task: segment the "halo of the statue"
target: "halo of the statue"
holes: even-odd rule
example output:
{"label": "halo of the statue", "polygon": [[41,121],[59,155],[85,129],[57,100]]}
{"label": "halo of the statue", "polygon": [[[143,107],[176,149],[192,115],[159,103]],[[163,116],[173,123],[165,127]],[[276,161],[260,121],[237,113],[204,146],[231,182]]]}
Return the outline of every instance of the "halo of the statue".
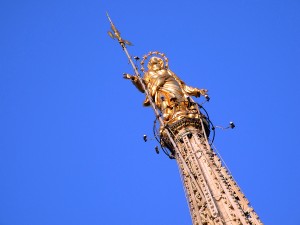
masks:
{"label": "halo of the statue", "polygon": [[140,62],[141,66],[141,71],[144,72],[145,72],[145,70],[144,66],[145,62],[148,58],[148,57],[153,56],[154,56],[154,55],[159,57],[160,58],[164,61],[164,68],[167,69],[168,69],[168,58],[164,55],[166,54],[156,51],[150,51],[148,54],[144,55],[142,61]]}

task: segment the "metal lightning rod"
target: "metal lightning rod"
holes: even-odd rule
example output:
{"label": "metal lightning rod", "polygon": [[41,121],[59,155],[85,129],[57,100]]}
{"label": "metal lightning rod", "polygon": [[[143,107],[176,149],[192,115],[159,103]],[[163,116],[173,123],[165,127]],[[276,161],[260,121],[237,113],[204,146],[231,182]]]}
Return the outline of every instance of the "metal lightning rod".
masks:
{"label": "metal lightning rod", "polygon": [[[166,127],[164,122],[152,98],[149,94],[149,92],[147,88],[144,83],[144,82],[131,57],[127,50],[126,45],[133,45],[129,41],[122,39],[121,34],[117,29],[116,27],[109,16],[110,15],[106,12],[109,21],[111,26],[112,32],[108,31],[109,36],[114,39],[117,39],[119,43],[124,51],[128,59],[134,70],[135,74],[139,81],[146,95],[150,102],[150,104],[154,111],[156,116],[158,119],[162,127]],[[167,135],[173,146],[174,150],[178,153],[179,151],[175,142],[170,133],[168,129],[165,130],[165,131]]]}
{"label": "metal lightning rod", "polygon": [[110,31],[108,31],[109,36],[114,39],[117,39],[119,43],[124,51],[128,59],[134,70],[135,74],[139,81],[142,86],[143,89],[150,102],[151,105],[154,110],[155,114],[159,120],[161,126],[164,126],[164,123],[156,106],[152,98],[149,94],[149,92],[147,88],[144,83],[143,79],[142,79],[140,74],[131,57],[126,47],[126,45],[133,45],[129,41],[122,39],[121,34],[117,29],[109,16],[109,15],[106,11],[107,16],[111,26],[112,32]]}

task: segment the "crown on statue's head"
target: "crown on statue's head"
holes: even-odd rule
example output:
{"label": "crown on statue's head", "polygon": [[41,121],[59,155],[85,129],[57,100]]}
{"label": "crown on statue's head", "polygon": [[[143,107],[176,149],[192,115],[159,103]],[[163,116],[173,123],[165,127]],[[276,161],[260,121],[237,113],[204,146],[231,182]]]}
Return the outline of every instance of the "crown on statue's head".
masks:
{"label": "crown on statue's head", "polygon": [[164,68],[167,69],[168,69],[168,58],[164,55],[166,54],[156,51],[150,51],[148,54],[144,55],[142,61],[140,62],[141,66],[141,71],[144,72],[145,72],[145,70],[144,65],[146,60],[151,56],[153,56],[150,58],[157,57],[163,60],[164,64]]}

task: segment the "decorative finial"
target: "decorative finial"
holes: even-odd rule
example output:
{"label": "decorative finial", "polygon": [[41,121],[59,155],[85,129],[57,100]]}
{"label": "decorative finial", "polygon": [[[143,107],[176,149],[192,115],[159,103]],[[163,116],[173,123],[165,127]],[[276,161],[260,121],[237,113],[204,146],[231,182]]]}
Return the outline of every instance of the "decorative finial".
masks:
{"label": "decorative finial", "polygon": [[117,29],[111,19],[108,13],[107,11],[106,14],[110,23],[112,31],[108,31],[108,35],[113,39],[115,39],[116,38],[119,42],[124,49],[125,45],[127,45],[131,46],[134,45],[130,42],[121,38],[121,34]]}

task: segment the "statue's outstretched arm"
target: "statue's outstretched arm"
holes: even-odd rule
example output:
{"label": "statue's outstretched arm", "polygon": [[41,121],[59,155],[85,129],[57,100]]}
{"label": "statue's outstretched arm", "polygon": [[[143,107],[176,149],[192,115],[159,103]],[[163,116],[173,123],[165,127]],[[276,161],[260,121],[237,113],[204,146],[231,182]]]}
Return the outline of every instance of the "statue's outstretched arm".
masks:
{"label": "statue's outstretched arm", "polygon": [[126,74],[124,74],[123,78],[126,79],[128,79],[132,81],[132,82],[139,91],[143,93],[145,92],[142,85],[139,80],[137,76]]}
{"label": "statue's outstretched arm", "polygon": [[200,89],[189,86],[184,83],[182,85],[184,89],[185,92],[189,95],[197,97],[200,97],[201,95],[204,96],[206,95],[208,90],[206,89]]}
{"label": "statue's outstretched arm", "polygon": [[207,94],[208,90],[206,89],[200,89],[189,86],[184,83],[175,73],[170,70],[169,69],[169,73],[171,73],[171,74],[176,80],[180,85],[184,92],[188,95],[194,96],[196,97],[200,97],[201,95],[204,96]]}

